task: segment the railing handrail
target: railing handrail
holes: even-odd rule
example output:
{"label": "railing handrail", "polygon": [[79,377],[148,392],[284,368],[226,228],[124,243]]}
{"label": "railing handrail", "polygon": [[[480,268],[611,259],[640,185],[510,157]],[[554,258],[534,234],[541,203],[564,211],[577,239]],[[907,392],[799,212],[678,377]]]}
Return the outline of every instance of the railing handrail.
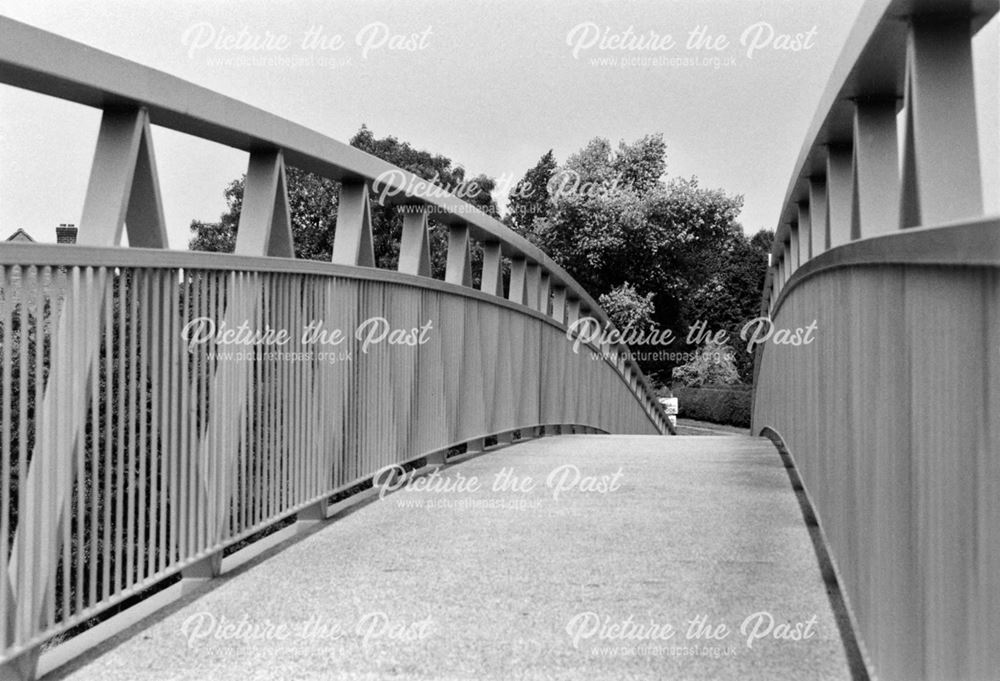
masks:
{"label": "railing handrail", "polygon": [[[782,253],[782,244],[789,239],[790,223],[795,222],[798,203],[807,201],[809,177],[823,172],[824,151],[828,145],[841,143],[850,144],[854,99],[868,90],[875,89],[891,92],[901,104],[905,86],[906,17],[929,3],[918,0],[871,0],[863,5],[831,73],[805,137],[789,180],[775,232],[771,254],[775,264]],[[968,0],[972,35],[979,31],[1000,9],[1000,0]],[[769,288],[766,282],[764,289],[765,299]]]}
{"label": "railing handrail", "polygon": [[[55,244],[17,242],[6,244],[0,249],[0,266],[42,267],[123,268],[206,270],[214,271],[280,273],[309,275],[380,282],[420,288],[457,295],[507,308],[564,330],[569,328],[566,323],[532,308],[473,288],[426,277],[396,271],[330,263],[321,261],[229,254],[222,258],[215,252],[165,250],[133,247],[128,249],[75,245],[71,247]],[[600,354],[601,347],[585,337],[580,344]],[[612,365],[611,356],[604,356],[603,360]],[[625,361],[634,365],[634,360],[624,356]]]}
{"label": "railing handrail", "polygon": [[771,313],[776,316],[785,301],[800,283],[826,271],[849,267],[896,265],[917,265],[931,267],[995,267],[1000,266],[1000,213],[982,217],[936,225],[925,226],[853,241],[820,254],[799,267],[785,283],[774,302]]}
{"label": "railing handrail", "polygon": [[[473,238],[500,243],[503,255],[522,258],[543,269],[553,286],[564,288],[568,300],[579,300],[583,311],[604,325],[612,323],[604,311],[579,283],[540,249],[496,219],[448,192],[435,190],[431,196],[414,196],[409,187],[429,184],[425,180],[375,156],[276,115],[169,74],[0,15],[0,83],[105,110],[120,108],[142,108],[149,114],[149,123],[248,152],[280,148],[287,164],[338,181],[368,181],[390,178],[383,186],[397,192],[392,202],[431,206],[434,219],[446,225],[467,225]],[[625,358],[648,395],[654,395],[646,377],[632,357]]]}
{"label": "railing handrail", "polygon": [[145,248],[96,247],[92,246],[18,242],[5,244],[0,249],[0,266],[45,267],[130,267],[150,269],[171,269],[302,274],[398,284],[451,293],[497,304],[549,323],[555,327],[566,328],[565,324],[549,315],[499,296],[494,296],[474,288],[398,271],[339,264],[320,261],[197,251],[164,250]]}

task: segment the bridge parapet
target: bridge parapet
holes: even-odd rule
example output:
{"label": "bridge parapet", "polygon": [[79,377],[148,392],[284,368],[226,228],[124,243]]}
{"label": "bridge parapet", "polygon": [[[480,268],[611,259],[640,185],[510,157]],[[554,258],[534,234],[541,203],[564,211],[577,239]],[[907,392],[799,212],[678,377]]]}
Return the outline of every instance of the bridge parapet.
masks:
{"label": "bridge parapet", "polygon": [[[503,224],[444,191],[422,191],[426,181],[361,151],[191,83],[0,17],[0,82],[102,109],[103,113],[76,246],[3,244],[0,255],[0,671],[27,679],[55,664],[38,658],[47,642],[115,609],[127,624],[164,601],[136,599],[181,578],[181,587],[220,572],[234,549],[291,521],[308,524],[331,514],[333,502],[386,466],[442,461],[450,449],[480,450],[494,443],[555,432],[667,433],[668,422],[639,367],[624,347],[577,342],[568,327],[583,315],[610,323],[598,304],[554,261]],[[250,152],[235,255],[169,251],[150,129],[154,124]],[[285,173],[288,164],[341,182],[332,263],[295,260]],[[371,228],[372,192],[406,206],[397,272],[375,268]],[[427,230],[429,215],[449,228],[446,280],[431,279]],[[473,240],[483,243],[482,286],[473,289],[470,250]],[[512,263],[506,292],[501,278],[504,256]],[[126,229],[131,248],[119,248]]]}
{"label": "bridge parapet", "polygon": [[[997,1],[950,2],[887,0],[866,5],[836,66],[795,167],[779,223],[761,307],[777,329],[813,329],[810,342],[795,346],[770,343],[758,348],[753,429],[781,440],[791,453],[813,505],[869,668],[882,679],[990,678],[999,667],[1000,586],[1000,346],[1000,217],[984,215],[972,65],[971,37],[997,13]],[[905,127],[897,136],[897,114]]]}

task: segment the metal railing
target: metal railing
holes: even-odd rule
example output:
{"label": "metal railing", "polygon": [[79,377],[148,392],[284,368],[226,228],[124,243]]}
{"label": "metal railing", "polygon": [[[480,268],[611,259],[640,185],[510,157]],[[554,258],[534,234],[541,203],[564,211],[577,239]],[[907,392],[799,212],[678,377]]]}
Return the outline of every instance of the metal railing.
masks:
{"label": "metal railing", "polygon": [[[583,315],[609,322],[595,301],[556,263],[497,221],[446,193],[416,194],[417,178],[368,154],[200,87],[19,23],[0,17],[0,82],[104,110],[76,246],[0,243],[0,669],[26,678],[47,670],[38,653],[46,642],[114,608],[131,607],[133,620],[149,610],[132,604],[137,595],[180,574],[187,583],[220,573],[224,551],[282,521],[310,522],[332,514],[331,499],[390,464],[441,461],[448,448],[483,449],[489,437],[506,443],[517,430],[524,438],[549,432],[667,432],[668,422],[640,370],[624,348],[575,342],[567,327]],[[156,124],[250,152],[235,255],[168,251],[150,128]],[[342,183],[332,263],[294,260],[285,176],[286,163]],[[398,272],[374,268],[370,207],[373,188],[406,205]],[[430,212],[449,229],[446,281],[430,278],[427,231]],[[471,288],[471,241],[483,243],[482,286]],[[504,296],[501,258],[510,258],[509,288]],[[126,228],[131,248],[117,247]]]}
{"label": "metal railing", "polygon": [[795,167],[778,227],[762,303],[774,326],[807,341],[791,346],[768,341],[757,354],[753,430],[781,441],[791,454],[815,512],[868,670],[881,679],[986,679],[1000,669],[1000,533],[1000,312],[1000,217],[984,215],[972,65],[972,36],[998,12],[997,0],[947,3],[917,0],[884,0],[866,4],[836,65]]}

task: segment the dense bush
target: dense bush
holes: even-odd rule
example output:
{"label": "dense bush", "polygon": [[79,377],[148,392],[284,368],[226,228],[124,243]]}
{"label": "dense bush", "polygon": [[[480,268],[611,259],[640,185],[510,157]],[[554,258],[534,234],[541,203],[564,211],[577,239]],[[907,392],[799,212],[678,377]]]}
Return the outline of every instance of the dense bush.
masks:
{"label": "dense bush", "polygon": [[674,368],[672,372],[674,383],[689,387],[740,385],[740,376],[735,361],[735,352],[731,347],[723,343],[707,339],[697,350],[689,361],[683,365]]}
{"label": "dense bush", "polygon": [[752,390],[750,386],[742,385],[730,385],[728,386],[707,386],[698,388],[679,386],[673,387],[673,395],[679,399],[679,417],[742,427],[750,427]]}

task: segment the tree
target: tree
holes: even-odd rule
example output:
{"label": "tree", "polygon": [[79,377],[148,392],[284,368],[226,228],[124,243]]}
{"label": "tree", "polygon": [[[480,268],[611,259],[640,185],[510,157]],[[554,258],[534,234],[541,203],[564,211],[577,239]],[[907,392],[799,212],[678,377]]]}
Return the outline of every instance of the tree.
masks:
{"label": "tree", "polygon": [[[661,135],[647,135],[632,143],[621,142],[616,149],[604,138],[595,138],[551,174],[546,212],[523,225],[526,237],[542,249],[602,302],[627,307],[641,300],[650,300],[650,323],[673,331],[676,338],[686,339],[688,327],[703,319],[711,330],[730,327],[752,310],[747,301],[759,299],[760,286],[766,266],[760,263],[758,243],[751,249],[738,220],[743,198],[720,190],[702,188],[696,178],[665,178],[666,146]],[[645,369],[668,379],[674,362],[645,362]],[[740,365],[741,374],[749,380],[749,371]]]}
{"label": "tree", "polygon": [[220,217],[219,223],[210,223],[193,220],[190,226],[192,237],[189,242],[189,250],[230,253],[234,251],[239,218],[242,204],[245,176],[230,182],[224,191],[227,209]]}
{"label": "tree", "polygon": [[296,258],[329,261],[332,256],[340,187],[338,182],[296,169],[291,169],[287,176],[291,228],[294,236]]}
{"label": "tree", "polygon": [[527,236],[596,295],[606,293],[628,280],[640,293],[655,291],[657,298],[681,294],[714,270],[708,256],[743,234],[736,219],[742,206],[742,197],[700,188],[696,179],[674,179],[667,183],[661,178],[665,167],[664,146],[659,136],[647,136],[630,145],[622,143],[615,153],[605,139],[593,140],[556,172],[552,183],[556,191],[544,219],[535,219]]}
{"label": "tree", "polygon": [[653,301],[653,293],[649,293],[644,296],[640,296],[634,287],[626,282],[606,294],[601,294],[598,301],[614,325],[620,329],[624,329],[630,326],[637,329],[648,326],[651,322],[655,307]]}
{"label": "tree", "polygon": [[612,165],[620,181],[641,194],[650,190],[660,181],[666,170],[666,145],[661,134],[645,136],[631,145],[626,145],[624,141],[620,142],[618,152],[612,160]]}
{"label": "tree", "polygon": [[522,235],[528,233],[535,218],[546,216],[551,198],[549,184],[555,172],[557,165],[553,151],[550,149],[541,157],[536,165],[527,171],[511,192],[508,203],[507,224]]}
{"label": "tree", "polygon": [[[189,250],[228,253],[232,253],[235,249],[235,241],[236,229],[225,226],[223,222],[214,223],[192,220],[190,227],[192,234],[188,244]],[[242,194],[242,181],[239,188]]]}
{"label": "tree", "polygon": [[673,377],[675,381],[689,387],[701,387],[707,385],[732,385],[740,382],[740,377],[734,361],[734,352],[730,346],[709,339],[697,350],[692,358],[686,363],[673,369]]}
{"label": "tree", "polygon": [[[739,338],[740,331],[747,322],[759,315],[760,297],[767,268],[767,255],[770,251],[773,234],[770,230],[761,230],[749,239],[741,233],[731,241],[728,248],[717,253],[714,265],[715,271],[704,278],[702,284],[692,289],[685,301],[684,314],[687,319],[705,320],[712,331],[724,330],[731,341]],[[746,383],[752,381],[753,355],[744,351],[736,352],[735,361],[739,374]]]}
{"label": "tree", "polygon": [[[350,144],[414,174],[460,197],[489,215],[498,217],[498,210],[492,196],[495,186],[495,180],[481,174],[467,180],[464,168],[442,155],[414,149],[409,143],[400,141],[392,135],[378,140],[367,127],[363,126],[350,140]],[[402,215],[394,205],[372,205],[373,234],[376,262],[379,267],[396,269],[402,230]],[[447,253],[447,229],[432,219],[430,233],[432,275],[440,279],[444,276]],[[473,262],[482,262],[482,247],[475,247],[472,254]]]}
{"label": "tree", "polygon": [[[331,256],[339,193],[339,183],[289,166],[286,170],[291,227],[294,235],[296,258],[328,261]],[[195,220],[191,224],[192,238],[189,243],[189,249],[218,252],[234,252],[243,199],[245,176],[231,182],[224,191],[228,210],[221,215],[219,223],[207,223]]]}

